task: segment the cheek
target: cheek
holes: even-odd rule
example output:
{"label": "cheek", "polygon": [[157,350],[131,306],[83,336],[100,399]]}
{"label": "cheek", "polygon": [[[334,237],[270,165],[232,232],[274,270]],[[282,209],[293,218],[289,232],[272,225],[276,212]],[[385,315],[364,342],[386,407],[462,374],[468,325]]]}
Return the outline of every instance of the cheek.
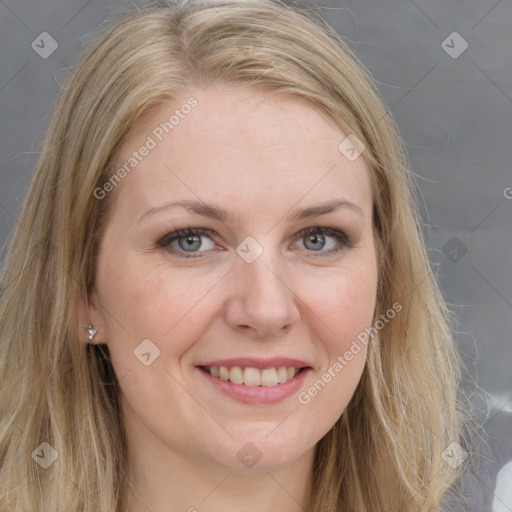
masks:
{"label": "cheek", "polygon": [[134,328],[140,330],[143,325],[162,341],[177,343],[182,339],[187,340],[193,338],[197,339],[216,313],[216,298],[218,294],[216,288],[222,280],[224,274],[217,269],[207,272],[191,268],[189,271],[174,272],[165,268],[160,271],[156,270],[152,275],[142,280],[138,289],[134,294],[135,300],[142,304]]}
{"label": "cheek", "polygon": [[370,327],[376,303],[377,282],[376,271],[369,266],[358,270],[353,270],[345,272],[340,272],[322,280],[321,284],[317,281],[315,287],[310,283],[306,283],[302,286],[304,302],[317,317],[317,323],[324,324],[320,331],[327,333],[326,340],[328,346],[332,349],[339,349],[367,327]]}
{"label": "cheek", "polygon": [[209,293],[222,278],[223,274],[218,271],[206,273],[195,270],[176,272],[163,265],[147,268],[139,261],[130,265],[130,261],[126,261],[122,266],[106,265],[100,277],[103,283],[101,296],[106,315],[109,343],[114,351],[125,352],[129,355],[142,340],[149,338],[162,350],[162,355],[169,352],[178,353],[191,343],[193,338],[197,340],[212,314],[212,306],[209,300]]}
{"label": "cheek", "polygon": [[309,308],[308,321],[319,352],[322,356],[317,371],[297,397],[305,416],[317,418],[317,431],[325,433],[334,425],[348,405],[359,382],[366,362],[367,346],[357,337],[371,326],[376,301],[376,273],[372,273],[370,268],[366,272],[337,275],[325,281],[329,285],[322,291],[319,287],[315,292],[310,291],[305,302]]}

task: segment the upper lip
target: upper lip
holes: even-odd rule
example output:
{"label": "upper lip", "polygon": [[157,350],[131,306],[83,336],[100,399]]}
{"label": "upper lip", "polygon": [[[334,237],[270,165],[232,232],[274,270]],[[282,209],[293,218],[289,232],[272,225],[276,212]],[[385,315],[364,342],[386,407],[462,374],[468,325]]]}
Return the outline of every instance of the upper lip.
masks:
{"label": "upper lip", "polygon": [[311,367],[306,362],[295,359],[283,357],[278,357],[263,359],[247,357],[241,357],[243,358],[238,358],[218,360],[210,361],[197,364],[198,367],[204,366],[211,367],[233,367],[237,366],[244,367],[251,367],[261,369],[279,367],[283,366],[287,367],[304,368]]}

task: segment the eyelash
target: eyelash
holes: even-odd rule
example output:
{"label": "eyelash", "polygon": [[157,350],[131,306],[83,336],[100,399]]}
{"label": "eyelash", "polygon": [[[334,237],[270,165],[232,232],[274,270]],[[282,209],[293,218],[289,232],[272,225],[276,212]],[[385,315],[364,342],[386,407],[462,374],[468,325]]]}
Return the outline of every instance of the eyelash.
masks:
{"label": "eyelash", "polygon": [[[213,240],[213,230],[202,228],[193,228],[189,227],[172,232],[167,234],[156,243],[158,247],[164,249],[173,254],[186,259],[202,257],[201,253],[203,251],[188,253],[185,251],[169,250],[168,248],[173,241],[192,235],[206,236]],[[323,255],[331,255],[336,254],[345,249],[350,249],[354,246],[352,241],[343,231],[325,226],[314,226],[300,231],[295,238],[295,242],[306,236],[314,234],[320,234],[328,236],[332,236],[336,238],[340,244],[337,248],[326,251],[308,251],[312,253],[317,252]]]}

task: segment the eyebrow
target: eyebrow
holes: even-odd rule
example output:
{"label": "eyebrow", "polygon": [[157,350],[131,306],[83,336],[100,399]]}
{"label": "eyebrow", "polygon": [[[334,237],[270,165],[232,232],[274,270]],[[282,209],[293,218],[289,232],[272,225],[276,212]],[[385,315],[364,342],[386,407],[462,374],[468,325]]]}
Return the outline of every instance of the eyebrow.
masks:
{"label": "eyebrow", "polygon": [[[230,220],[234,220],[235,216],[226,210],[216,206],[199,201],[189,200],[183,200],[152,208],[146,212],[140,217],[138,222],[149,216],[180,206],[192,213],[216,220],[225,223]],[[364,218],[364,214],[361,208],[352,202],[343,199],[331,201],[315,206],[304,209],[286,218],[291,221],[295,221],[327,214],[342,208],[350,209],[359,215]]]}

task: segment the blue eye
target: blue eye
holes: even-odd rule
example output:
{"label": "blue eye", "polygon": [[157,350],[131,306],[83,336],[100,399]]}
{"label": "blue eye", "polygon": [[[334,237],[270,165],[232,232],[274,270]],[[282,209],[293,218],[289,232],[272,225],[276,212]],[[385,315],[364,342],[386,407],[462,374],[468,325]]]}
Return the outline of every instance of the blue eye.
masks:
{"label": "blue eye", "polygon": [[[166,235],[157,242],[158,247],[167,249],[167,251],[180,257],[188,258],[201,257],[202,253],[215,248],[215,243],[212,239],[213,230],[201,228],[187,228],[172,232]],[[344,249],[353,247],[352,241],[342,232],[336,229],[320,226],[316,226],[301,231],[295,238],[302,243],[300,249],[304,249],[311,253],[319,253],[319,255],[329,255],[337,253]]]}
{"label": "blue eye", "polygon": [[324,254],[329,254],[336,253],[346,248],[351,248],[353,245],[350,239],[342,232],[336,229],[319,226],[308,228],[300,233],[301,236],[299,240],[302,242],[302,246],[309,251]]}
{"label": "blue eye", "polygon": [[[157,242],[158,246],[162,248],[170,248],[172,249],[168,252],[180,254],[180,252],[186,257],[198,257],[196,256],[192,256],[193,253],[202,252],[205,250],[212,249],[215,245],[210,236],[211,231],[200,228],[188,228],[169,233]],[[208,239],[210,243],[208,244],[204,244],[204,238]],[[203,246],[203,250],[198,250]]]}

